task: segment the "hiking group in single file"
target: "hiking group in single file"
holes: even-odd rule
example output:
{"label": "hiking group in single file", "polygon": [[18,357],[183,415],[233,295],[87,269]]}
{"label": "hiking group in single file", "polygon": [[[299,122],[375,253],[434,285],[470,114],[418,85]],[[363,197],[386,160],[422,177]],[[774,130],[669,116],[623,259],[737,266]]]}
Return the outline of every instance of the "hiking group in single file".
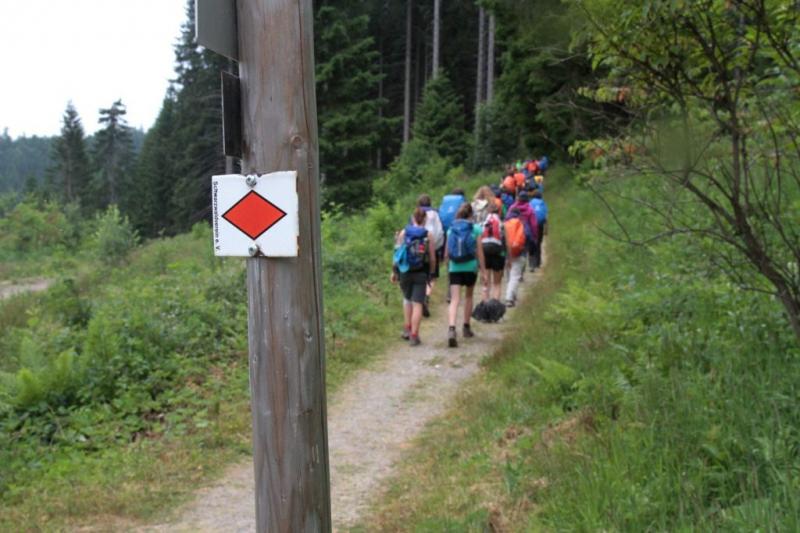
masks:
{"label": "hiking group in single file", "polygon": [[[443,197],[437,210],[428,194],[421,195],[407,225],[396,234],[391,281],[399,284],[403,297],[404,326],[402,335],[413,347],[421,344],[419,332],[422,319],[429,316],[430,299],[443,264],[448,268],[448,347],[458,347],[457,322],[459,307],[463,307],[462,338],[474,337],[470,324],[472,318],[485,322],[496,322],[502,318],[507,308],[515,306],[519,287],[526,269],[534,271],[542,264],[542,243],[547,230],[548,208],[543,198],[545,175],[550,163],[545,155],[540,159],[521,161],[509,166],[498,184],[479,186],[470,203],[462,189],[456,189]],[[480,280],[481,301],[474,307],[474,289]],[[507,282],[503,291],[503,279]]]}

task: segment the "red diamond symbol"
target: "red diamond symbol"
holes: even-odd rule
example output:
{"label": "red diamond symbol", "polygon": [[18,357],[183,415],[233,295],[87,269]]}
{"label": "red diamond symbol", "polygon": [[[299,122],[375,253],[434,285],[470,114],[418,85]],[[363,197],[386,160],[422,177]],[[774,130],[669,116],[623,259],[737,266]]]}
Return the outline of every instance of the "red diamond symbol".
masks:
{"label": "red diamond symbol", "polygon": [[255,240],[288,214],[254,191],[250,191],[221,216],[226,220],[250,238]]}

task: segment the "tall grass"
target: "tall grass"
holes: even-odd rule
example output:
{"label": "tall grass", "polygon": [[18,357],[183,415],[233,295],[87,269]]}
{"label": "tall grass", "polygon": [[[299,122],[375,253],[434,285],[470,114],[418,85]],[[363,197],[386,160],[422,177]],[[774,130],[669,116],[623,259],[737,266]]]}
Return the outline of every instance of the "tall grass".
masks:
{"label": "tall grass", "polygon": [[[595,227],[606,224],[603,207],[575,186],[557,187],[547,183],[552,221],[544,283],[513,317],[519,335],[499,348],[484,374],[473,381],[447,417],[430,427],[364,528],[419,531],[536,530],[594,531],[695,530],[762,530],[791,531],[800,528],[800,394],[800,353],[777,303],[767,296],[740,290],[714,271],[690,242],[675,240],[636,250],[607,239]],[[628,212],[628,222],[637,222],[639,213]]]}
{"label": "tall grass", "polygon": [[[64,261],[55,284],[44,294],[18,296],[0,303],[0,530],[59,529],[98,521],[98,515],[112,515],[114,528],[165,511],[190,495],[199,482],[213,478],[226,463],[249,453],[250,426],[246,347],[246,299],[243,260],[213,258],[209,226],[201,224],[185,235],[151,241],[131,251],[120,249],[111,263],[89,249],[100,244],[94,225],[87,225],[87,236],[70,261]],[[388,282],[394,233],[406,223],[419,193],[424,191],[436,198],[455,185],[475,189],[482,178],[469,178],[440,160],[413,163],[414,184],[391,173],[381,179],[386,195],[357,213],[334,209],[325,214],[322,226],[325,329],[329,391],[338,388],[354,370],[373,360],[400,329],[400,293]],[[30,253],[17,251],[9,255],[26,264]],[[109,216],[106,225],[122,223]],[[68,254],[68,247],[59,246],[59,254]],[[407,172],[408,163],[393,172]],[[16,242],[11,234],[3,242]]]}

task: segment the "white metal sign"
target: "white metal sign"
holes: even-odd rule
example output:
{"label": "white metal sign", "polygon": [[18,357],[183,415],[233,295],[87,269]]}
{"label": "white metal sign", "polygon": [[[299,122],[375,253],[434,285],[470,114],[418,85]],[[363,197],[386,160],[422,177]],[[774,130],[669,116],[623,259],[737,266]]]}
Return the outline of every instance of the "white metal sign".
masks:
{"label": "white metal sign", "polygon": [[212,182],[213,230],[215,256],[243,256],[294,257],[298,256],[299,214],[299,204],[297,190],[297,173],[293,171],[283,171],[257,176],[229,175],[213,176]]}

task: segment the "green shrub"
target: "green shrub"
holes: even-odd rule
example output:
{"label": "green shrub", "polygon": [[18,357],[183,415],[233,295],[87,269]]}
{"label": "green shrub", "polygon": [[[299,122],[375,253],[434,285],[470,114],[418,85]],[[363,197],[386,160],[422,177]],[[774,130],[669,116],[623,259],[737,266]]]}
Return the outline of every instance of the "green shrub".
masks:
{"label": "green shrub", "polygon": [[18,204],[4,217],[0,219],[1,243],[18,252],[31,252],[68,243],[70,234],[69,227],[66,217],[55,203],[47,202],[40,206],[30,200]]}
{"label": "green shrub", "polygon": [[104,263],[108,265],[118,264],[124,260],[128,254],[138,243],[138,235],[126,216],[121,215],[117,205],[111,205],[104,212],[97,215],[96,222],[96,228],[93,241],[94,250],[98,258]]}

